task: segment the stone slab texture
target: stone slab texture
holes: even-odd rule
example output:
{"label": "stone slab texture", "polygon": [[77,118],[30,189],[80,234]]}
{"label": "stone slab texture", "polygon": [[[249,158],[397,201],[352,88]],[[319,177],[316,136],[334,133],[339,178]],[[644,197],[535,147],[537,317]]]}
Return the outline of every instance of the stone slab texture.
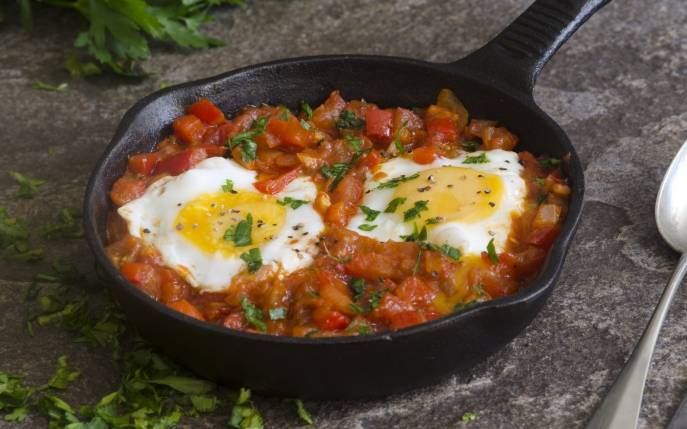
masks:
{"label": "stone slab texture", "polygon": [[[534,93],[537,103],[564,128],[583,160],[588,188],[585,214],[559,282],[544,309],[522,335],[487,360],[436,385],[383,399],[348,401],[305,401],[317,429],[406,428],[583,428],[626,361],[646,325],[678,257],[661,239],[654,222],[653,208],[658,187],[669,162],[687,136],[687,25],[687,3],[681,0],[616,0],[597,13],[563,46],[541,73]],[[288,57],[328,54],[384,54],[446,63],[468,54],[495,36],[529,5],[532,0],[249,0],[244,8],[226,6],[214,10],[215,21],[204,25],[205,33],[228,42],[228,46],[198,52],[159,42],[151,43],[152,57],[141,66],[156,76],[130,79],[111,74],[73,79],[59,65],[71,54],[73,41],[84,28],[79,17],[69,12],[38,7],[34,34],[18,26],[13,2],[3,2],[7,22],[0,24],[0,200],[11,215],[28,220],[34,232],[47,220],[56,221],[59,208],[80,207],[89,175],[124,113],[138,100],[158,89],[161,82],[176,84],[219,74],[240,67]],[[22,294],[36,272],[46,271],[53,257],[75,262],[85,271],[92,267],[92,257],[84,239],[45,241],[33,234],[32,244],[45,246],[44,260],[33,264],[0,262],[0,371],[26,374],[27,385],[44,384],[54,371],[58,357],[67,353],[84,374],[60,395],[72,405],[92,405],[118,387],[118,376],[103,351],[72,342],[73,336],[57,325],[36,329],[35,339],[20,331],[26,305]],[[678,293],[657,345],[647,383],[638,427],[663,429],[687,391],[687,290]],[[268,428],[303,427],[292,404],[258,396],[255,400]],[[47,180],[39,196],[31,200],[11,199],[18,189],[9,170]],[[227,427],[229,409],[196,419],[183,418],[179,428]],[[34,413],[21,423],[0,422],[0,428],[47,428],[47,420]],[[69,87],[61,93],[31,89],[34,78],[55,85],[66,81]],[[462,422],[464,412],[475,413],[475,421]]]}

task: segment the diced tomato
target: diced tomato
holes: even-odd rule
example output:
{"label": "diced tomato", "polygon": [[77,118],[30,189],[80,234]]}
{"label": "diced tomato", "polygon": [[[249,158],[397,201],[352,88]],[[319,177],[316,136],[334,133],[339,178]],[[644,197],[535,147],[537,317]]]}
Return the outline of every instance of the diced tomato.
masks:
{"label": "diced tomato", "polygon": [[346,226],[350,220],[358,211],[358,206],[342,201],[331,205],[327,209],[325,215],[325,221],[337,225]]}
{"label": "diced tomato", "polygon": [[182,140],[194,145],[202,142],[203,137],[206,131],[206,127],[199,118],[193,115],[186,115],[173,122],[174,131],[176,136]]}
{"label": "diced tomato", "polygon": [[412,276],[407,278],[395,289],[394,294],[400,298],[413,305],[429,305],[436,296],[438,292],[435,290],[420,278],[416,276]]}
{"label": "diced tomato", "polygon": [[290,183],[297,178],[300,173],[301,167],[300,165],[291,170],[278,176],[277,177],[260,182],[253,183],[253,186],[259,191],[265,194],[273,195],[282,191]]}
{"label": "diced tomato", "polygon": [[346,102],[340,97],[338,89],[331,93],[329,98],[325,102],[325,103],[313,110],[312,121],[318,129],[333,134],[338,132],[334,124],[339,115],[346,105]]}
{"label": "diced tomato", "polygon": [[397,281],[403,277],[403,273],[400,272],[394,259],[384,255],[376,253],[357,253],[353,255],[353,259],[345,264],[346,273],[355,277],[361,277],[370,280],[375,280],[380,277],[387,278]]}
{"label": "diced tomato", "polygon": [[404,312],[397,313],[391,316],[391,329],[399,329],[419,324],[425,322],[426,320],[423,314],[417,311],[402,311]]}
{"label": "diced tomato", "polygon": [[534,230],[531,234],[527,244],[529,244],[545,250],[549,250],[551,248],[561,229],[561,225],[558,224],[553,226],[549,226]]}
{"label": "diced tomato", "polygon": [[140,174],[144,176],[149,176],[152,172],[159,159],[159,155],[156,151],[155,153],[141,154],[131,156],[128,163],[129,169],[133,174]]}
{"label": "diced tomato", "polygon": [[236,135],[240,131],[237,125],[231,122],[225,122],[215,128],[208,129],[203,138],[203,145],[214,146],[224,146],[227,142],[228,138]]}
{"label": "diced tomato", "polygon": [[276,118],[271,119],[267,125],[267,130],[279,141],[280,145],[291,148],[302,149],[314,144],[317,142],[315,130],[305,130],[296,118],[290,115],[287,121]]}
{"label": "diced tomato", "polygon": [[333,204],[343,201],[352,204],[358,204],[363,195],[363,183],[352,175],[347,175],[330,194],[330,202]]}
{"label": "diced tomato", "polygon": [[159,300],[161,294],[160,287],[160,276],[155,267],[145,263],[124,262],[121,267],[121,271],[125,278],[135,285],[141,290],[153,298]]}
{"label": "diced tomato", "polygon": [[225,120],[224,114],[211,102],[206,98],[203,97],[200,101],[191,105],[187,110],[188,113],[197,117],[206,124],[211,125],[217,125]]}
{"label": "diced tomato", "polygon": [[519,138],[504,127],[498,127],[488,126],[482,129],[481,136],[486,150],[501,149],[507,151],[511,151],[516,146],[519,141]]}
{"label": "diced tomato", "polygon": [[208,146],[201,146],[188,148],[176,155],[159,160],[153,172],[154,175],[165,173],[174,176],[178,175],[194,167],[206,158],[217,156],[223,156],[227,149],[226,147]]}
{"label": "diced tomato", "polygon": [[111,191],[110,192],[110,196],[113,202],[119,207],[120,207],[129,202],[138,198],[144,194],[146,189],[146,185],[144,181],[139,178],[133,178],[130,176],[126,176],[119,179],[114,183]]}
{"label": "diced tomato", "polygon": [[482,285],[484,292],[488,293],[491,298],[497,298],[510,295],[516,292],[519,288],[519,284],[517,281],[503,277],[491,271],[487,268],[481,267],[473,267],[468,273],[467,280],[471,288]]}
{"label": "diced tomato", "polygon": [[237,330],[242,330],[249,324],[245,318],[245,314],[242,310],[241,312],[233,313],[227,316],[226,317],[221,325],[224,327]]}
{"label": "diced tomato", "polygon": [[176,302],[168,303],[167,306],[188,316],[196,319],[201,321],[205,321],[205,319],[200,311],[186,300],[182,298],[182,300]]}
{"label": "diced tomato", "polygon": [[413,161],[417,164],[423,165],[430,164],[440,157],[442,155],[437,148],[433,146],[423,146],[413,150]]}
{"label": "diced tomato", "polygon": [[375,150],[373,150],[367,154],[362,162],[362,165],[369,170],[370,170],[380,163],[382,158],[380,154]]}
{"label": "diced tomato", "polygon": [[441,139],[445,141],[450,141],[454,140],[457,134],[456,123],[452,119],[446,118],[438,118],[440,119],[435,119],[428,122],[427,125],[428,136],[433,136]]}
{"label": "diced tomato", "polygon": [[367,137],[381,141],[385,141],[391,138],[392,132],[393,112],[386,110],[367,110],[365,115],[367,126]]}
{"label": "diced tomato", "polygon": [[318,309],[313,312],[313,318],[318,325],[319,329],[327,331],[332,331],[344,329],[350,324],[350,319],[346,316],[336,311],[332,311],[327,309]]}
{"label": "diced tomato", "polygon": [[346,314],[356,314],[348,305],[353,304],[347,285],[343,281],[336,277],[333,271],[323,269],[317,271],[318,278],[320,283],[319,292],[321,298],[325,301],[326,307],[333,308],[339,312]]}

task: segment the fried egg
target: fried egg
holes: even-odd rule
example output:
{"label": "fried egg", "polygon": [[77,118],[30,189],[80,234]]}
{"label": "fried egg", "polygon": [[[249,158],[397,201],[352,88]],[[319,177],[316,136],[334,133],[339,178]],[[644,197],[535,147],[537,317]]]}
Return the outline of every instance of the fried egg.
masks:
{"label": "fried egg", "polygon": [[483,252],[493,238],[496,251],[502,252],[512,226],[512,216],[523,212],[527,186],[520,175],[523,169],[516,153],[499,149],[485,152],[466,153],[452,159],[441,157],[428,165],[420,165],[407,158],[398,157],[381,164],[368,174],[362,205],[380,213],[372,222],[362,211],[351,219],[348,228],[358,233],[384,242],[388,240],[403,241],[403,236],[411,235],[416,227],[420,231],[427,226],[427,241],[438,246],[446,244],[459,249],[464,255]]}
{"label": "fried egg", "polygon": [[[273,196],[260,193],[251,185],[257,181],[256,172],[245,169],[232,160],[219,157],[205,159],[192,169],[178,176],[162,178],[148,187],[143,196],[120,207],[118,212],[128,224],[129,233],[142,239],[160,252],[164,264],[179,273],[188,283],[204,292],[227,291],[234,276],[247,269],[247,263],[240,257],[245,253],[249,255],[251,249],[259,248],[264,267],[287,274],[310,265],[318,251],[315,244],[324,227],[321,217],[312,207],[318,189],[309,177],[300,177],[291,182],[283,191]],[[234,230],[251,221],[250,239],[237,240],[225,239],[226,230]],[[281,205],[289,198],[308,202],[294,209],[289,205]],[[233,190],[223,189],[228,180],[233,181]]]}

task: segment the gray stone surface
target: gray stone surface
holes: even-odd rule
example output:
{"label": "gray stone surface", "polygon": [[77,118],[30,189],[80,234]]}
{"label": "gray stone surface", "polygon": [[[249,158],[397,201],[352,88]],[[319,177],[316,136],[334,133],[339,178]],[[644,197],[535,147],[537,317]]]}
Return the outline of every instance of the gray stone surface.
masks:
{"label": "gray stone surface", "polygon": [[[662,174],[687,134],[687,26],[687,5],[682,0],[627,0],[613,2],[590,19],[560,50],[542,72],[535,90],[536,101],[565,129],[584,162],[588,184],[586,212],[559,282],[543,311],[522,335],[489,359],[434,386],[383,399],[339,402],[306,401],[317,428],[348,429],[425,427],[430,428],[582,428],[618,374],[644,328],[678,257],[663,243],[653,221],[653,205]],[[0,202],[12,215],[29,220],[34,231],[65,206],[80,206],[89,175],[125,111],[164,82],[179,83],[218,74],[238,67],[286,57],[346,53],[383,54],[446,62],[461,57],[487,42],[529,5],[529,0],[344,0],[250,0],[245,8],[224,7],[214,12],[217,21],[205,25],[206,32],[229,43],[227,47],[203,51],[186,50],[166,43],[152,43],[152,58],[142,66],[158,75],[141,80],[109,75],[73,80],[60,67],[81,27],[79,19],[70,13],[46,9],[36,12],[36,31],[29,35],[14,22],[12,9],[5,9],[9,19],[0,28]],[[93,263],[85,240],[42,241],[35,234],[31,243],[45,246],[45,259],[35,264],[0,263],[0,370],[26,374],[29,385],[46,383],[59,356],[69,353],[71,363],[85,371],[62,395],[72,405],[92,404],[118,387],[118,378],[105,353],[71,342],[72,336],[56,325],[37,330],[35,339],[19,332],[25,306],[23,292],[35,272],[44,271],[54,256],[76,262],[85,270]],[[686,290],[680,290],[660,337],[646,387],[639,428],[663,428],[687,391]],[[301,427],[292,406],[269,398],[256,398],[268,428]],[[10,199],[18,188],[6,172],[13,170],[49,181],[32,201]],[[184,419],[180,427],[226,427],[227,411],[196,420]],[[19,425],[0,421],[1,428],[44,428],[48,421],[34,414]],[[30,89],[35,78],[53,84],[70,83],[63,94]],[[460,417],[469,410],[478,418],[466,424]]]}

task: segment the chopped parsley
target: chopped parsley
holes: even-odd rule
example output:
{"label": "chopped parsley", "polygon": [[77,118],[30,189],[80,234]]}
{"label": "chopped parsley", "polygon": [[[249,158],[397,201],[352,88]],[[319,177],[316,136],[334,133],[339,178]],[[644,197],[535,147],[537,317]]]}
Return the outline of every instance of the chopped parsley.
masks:
{"label": "chopped parsley", "polygon": [[309,291],[309,294],[314,297],[319,299],[320,295],[317,291]]}
{"label": "chopped parsley", "polygon": [[61,91],[67,88],[68,84],[66,83],[62,83],[57,86],[55,86],[44,83],[37,79],[35,79],[35,83],[32,86],[33,89],[39,89],[55,91]]}
{"label": "chopped parsley", "polygon": [[355,277],[350,280],[349,286],[354,293],[354,300],[359,301],[365,293],[366,287],[364,279],[360,278],[355,278]]}
{"label": "chopped parsley", "polygon": [[494,238],[492,238],[488,244],[487,246],[487,250],[488,256],[490,260],[493,264],[497,264],[500,262],[497,256],[495,249],[494,242]]}
{"label": "chopped parsley", "polygon": [[543,169],[552,167],[561,163],[561,160],[560,160],[556,158],[547,158],[549,159],[545,159],[539,160],[539,167]]}
{"label": "chopped parsley", "polygon": [[251,126],[251,130],[239,133],[234,137],[233,141],[228,138],[226,145],[230,151],[236,147],[240,147],[240,152],[244,163],[257,159],[256,151],[257,149],[257,144],[252,139],[260,135],[264,134],[264,130],[269,118],[267,117],[263,117],[254,121]]}
{"label": "chopped parsley", "polygon": [[541,193],[540,194],[537,198],[537,204],[540,205],[547,200],[548,196],[548,194],[546,191],[546,187],[545,182],[544,180],[540,178],[536,178],[536,180],[542,187]]}
{"label": "chopped parsley", "polygon": [[284,201],[277,200],[276,203],[282,206],[286,206],[288,205],[294,210],[298,209],[299,207],[303,205],[308,204],[308,201],[295,199],[289,196],[288,196],[284,198]]}
{"label": "chopped parsley", "polygon": [[307,103],[303,102],[301,104],[301,110],[305,113],[307,114],[308,120],[312,120],[313,114],[312,108],[307,104]]}
{"label": "chopped parsley", "polygon": [[465,421],[471,421],[475,420],[476,417],[475,414],[474,414],[470,412],[466,412],[462,417],[462,420]]}
{"label": "chopped parsley", "polygon": [[488,163],[492,161],[486,156],[486,152],[484,152],[477,156],[471,156],[467,157],[463,162],[462,160],[462,164],[479,164]]}
{"label": "chopped parsley", "polygon": [[414,223],[414,229],[412,234],[405,236],[399,236],[407,242],[418,242],[421,249],[436,251],[438,251],[452,259],[458,261],[461,255],[460,250],[451,246],[447,243],[445,243],[441,246],[426,242],[427,238],[427,229],[424,225],[421,230],[418,231],[417,223]]}
{"label": "chopped parsley", "polygon": [[420,177],[419,173],[414,174],[414,175],[406,177],[405,175],[401,175],[401,176],[380,184],[376,189],[394,188],[398,187],[402,183],[407,181],[416,179]]}
{"label": "chopped parsley", "polygon": [[419,271],[421,261],[421,257],[422,253],[420,247],[418,247],[418,253],[416,262],[415,266],[413,270],[413,275],[417,275]]}
{"label": "chopped parsley", "polygon": [[249,274],[253,274],[259,270],[262,266],[263,262],[259,248],[252,248],[247,252],[243,252],[239,257],[247,263],[248,269]]}
{"label": "chopped parsley", "polygon": [[470,142],[461,143],[461,147],[462,146],[468,149],[475,149],[478,144],[476,141],[468,141]]}
{"label": "chopped parsley", "polygon": [[[29,231],[28,222],[10,217],[3,206],[0,206],[0,252],[3,253],[3,259],[10,261],[14,261],[25,262],[40,259],[42,255],[42,248],[34,249],[30,249],[28,243]],[[15,251],[10,253],[11,249]]]}
{"label": "chopped parsley", "polygon": [[424,225],[421,230],[418,231],[417,223],[414,223],[414,228],[413,232],[409,235],[405,236],[401,235],[400,238],[407,242],[419,242],[423,241],[427,239],[427,229]]}
{"label": "chopped parsley", "polygon": [[289,111],[287,107],[283,105],[279,106],[284,109],[284,111],[279,117],[280,120],[283,121],[288,121],[289,117]]}
{"label": "chopped parsley", "polygon": [[242,299],[242,306],[245,311],[245,317],[248,322],[259,329],[262,333],[266,333],[266,327],[265,323],[261,320],[265,315],[254,305],[249,303],[248,299],[244,296]]}
{"label": "chopped parsley", "polygon": [[368,232],[373,230],[379,225],[362,224],[358,226],[358,230],[359,229],[363,231],[368,231]]}
{"label": "chopped parsley", "polygon": [[312,128],[305,120],[301,119],[300,122],[300,124],[303,129],[308,131],[312,129]]}
{"label": "chopped parsley", "polygon": [[77,223],[75,218],[83,216],[81,211],[75,208],[65,208],[59,211],[59,216],[65,223],[54,225],[49,221],[45,222],[39,233],[40,236],[48,239],[69,238],[76,238],[85,236],[84,228],[82,223]]}
{"label": "chopped parsley", "polygon": [[360,118],[356,118],[355,113],[349,110],[342,110],[339,116],[340,120],[335,122],[335,126],[340,129],[348,129],[361,127],[366,125],[366,121]]}
{"label": "chopped parsley", "polygon": [[226,184],[221,186],[224,193],[227,193],[233,191],[233,188],[234,184],[232,180],[227,179],[226,182]]}
{"label": "chopped parsley", "polygon": [[347,142],[356,152],[352,157],[350,163],[351,165],[356,163],[359,158],[364,154],[371,152],[373,148],[362,149],[361,145],[360,147],[361,140],[356,138],[352,135],[346,134],[341,135]]}
{"label": "chopped parsley", "polygon": [[429,211],[427,206],[428,200],[421,200],[415,202],[413,207],[404,212],[404,222],[407,222],[416,218],[417,217],[421,217],[420,212],[425,211]]}
{"label": "chopped parsley", "polygon": [[346,331],[348,332],[356,328],[356,331],[361,334],[371,334],[372,332],[370,326],[366,324],[365,320],[359,321],[358,319],[354,319],[345,330]]}
{"label": "chopped parsley", "polygon": [[385,208],[384,213],[394,213],[400,205],[404,204],[406,202],[407,198],[403,197],[397,197],[399,198],[394,198],[388,205],[386,209]]}
{"label": "chopped parsley", "polygon": [[283,319],[286,317],[287,311],[285,307],[276,307],[269,310],[269,316],[271,320],[276,320]]}
{"label": "chopped parsley", "polygon": [[303,404],[301,400],[299,399],[285,399],[285,401],[292,401],[296,404],[297,408],[297,411],[300,418],[302,420],[309,425],[313,425],[313,420],[305,409]]}
{"label": "chopped parsley", "polygon": [[[261,131],[265,132],[264,131],[268,122],[270,118],[266,116],[260,118],[253,121],[250,128],[254,130]],[[237,138],[238,136],[243,133],[238,133]],[[252,137],[254,137],[261,134],[257,134]]]}
{"label": "chopped parsley", "polygon": [[406,150],[404,145],[402,143],[399,136],[401,131],[408,123],[407,119],[397,130],[395,134],[395,146],[399,151],[401,154],[405,154]]}
{"label": "chopped parsley", "polygon": [[359,205],[360,210],[366,215],[365,221],[374,221],[378,216],[378,215],[382,212],[371,209],[368,207],[361,205]]}
{"label": "chopped parsley", "polygon": [[326,245],[327,244],[323,242],[323,246],[328,256],[329,257],[335,261],[339,263],[346,263],[352,260],[353,259],[352,257],[342,258],[336,257],[332,255]]}
{"label": "chopped parsley", "polygon": [[236,392],[232,395],[228,395],[234,404],[229,422],[229,426],[241,429],[263,429],[264,427],[262,418],[258,411],[249,400],[251,395],[250,390],[241,388],[239,392]]}
{"label": "chopped parsley", "polygon": [[380,291],[371,291],[370,308],[370,309],[374,309],[378,307],[380,304],[381,297],[386,293],[389,291],[387,290],[382,290]]}
{"label": "chopped parsley", "polygon": [[34,179],[23,175],[17,172],[12,172],[12,171],[8,173],[18,182],[20,186],[19,193],[13,196],[12,198],[32,198],[38,196],[39,192],[37,187],[43,185],[46,181],[38,179]]}
{"label": "chopped parsley", "polygon": [[454,306],[452,312],[458,312],[470,306],[477,304],[477,302],[476,300],[472,300],[467,303],[468,304],[462,304],[464,303],[460,302]]}
{"label": "chopped parsley", "polygon": [[367,314],[371,311],[371,309],[367,309],[363,307],[359,306],[355,304],[348,304],[348,307],[353,311],[358,314],[364,315]]}
{"label": "chopped parsley", "polygon": [[333,191],[343,179],[347,171],[351,169],[350,165],[346,163],[335,163],[330,167],[325,164],[318,170],[322,173],[324,177],[328,179],[333,177],[334,179],[330,185],[329,192]]}
{"label": "chopped parsley", "polygon": [[227,241],[233,241],[236,248],[248,246],[252,244],[252,239],[251,237],[253,220],[252,216],[249,212],[245,220],[240,221],[237,225],[232,225],[231,228],[226,230],[223,238]]}

